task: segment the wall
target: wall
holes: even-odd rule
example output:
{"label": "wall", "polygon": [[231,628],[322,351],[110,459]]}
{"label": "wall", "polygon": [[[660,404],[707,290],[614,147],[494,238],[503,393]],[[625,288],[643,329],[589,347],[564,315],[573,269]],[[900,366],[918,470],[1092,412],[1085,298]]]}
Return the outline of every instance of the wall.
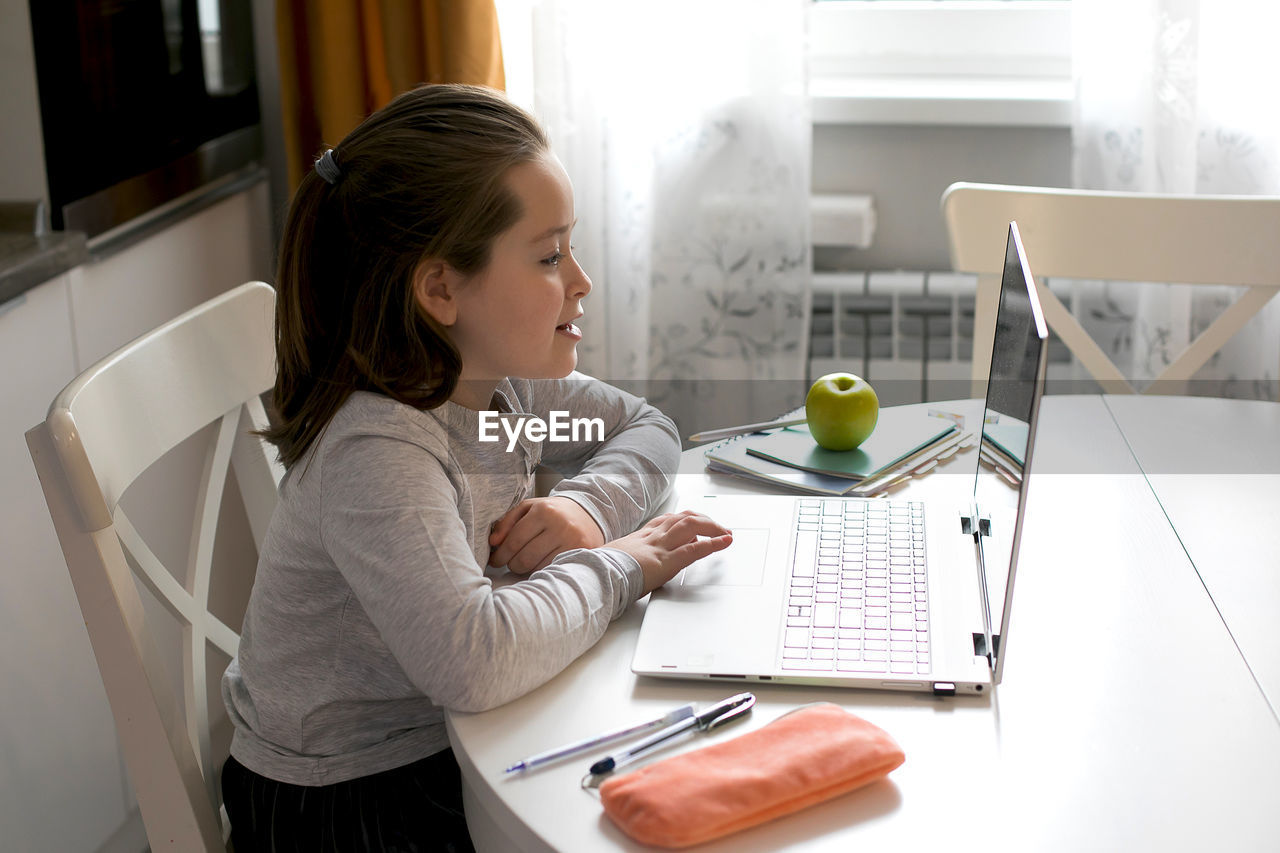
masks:
{"label": "wall", "polygon": [[[885,405],[969,396],[971,369],[973,289],[972,278],[946,273],[951,267],[940,201],[944,190],[956,180],[1049,186],[1070,186],[1070,129],[1064,126],[1027,126],[825,123],[815,125],[813,147],[813,190],[819,193],[847,192],[872,195],[877,222],[872,245],[865,249],[815,247],[814,270],[835,274],[815,277],[809,378],[838,370],[851,371],[873,382]],[[1050,361],[1066,356],[1055,339]],[[868,277],[839,275],[840,271],[869,272]]]}
{"label": "wall", "polygon": [[820,249],[815,255],[816,269],[878,270],[950,270],[945,230],[940,211],[940,199],[947,186],[956,181],[969,181],[1070,187],[1071,146],[1068,127],[1026,127],[824,124],[815,126],[813,145],[813,185],[815,192],[869,193],[874,197],[877,225],[873,246],[864,250]]}

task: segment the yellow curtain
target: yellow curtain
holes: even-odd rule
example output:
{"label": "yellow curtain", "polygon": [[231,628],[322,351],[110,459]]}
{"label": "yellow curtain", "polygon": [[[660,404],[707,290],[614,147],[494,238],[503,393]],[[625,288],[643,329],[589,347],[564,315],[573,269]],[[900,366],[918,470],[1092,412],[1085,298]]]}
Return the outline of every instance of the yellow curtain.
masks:
{"label": "yellow curtain", "polygon": [[335,144],[362,119],[400,93],[424,82],[460,82],[505,88],[505,81],[497,16],[493,0],[278,0],[276,10],[284,136],[291,190],[324,147]]}

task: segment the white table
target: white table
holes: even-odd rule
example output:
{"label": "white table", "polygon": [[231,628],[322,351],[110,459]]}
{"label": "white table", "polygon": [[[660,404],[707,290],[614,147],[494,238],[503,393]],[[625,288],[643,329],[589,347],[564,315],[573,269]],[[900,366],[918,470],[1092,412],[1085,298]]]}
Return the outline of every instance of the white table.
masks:
{"label": "white table", "polygon": [[[641,851],[613,825],[579,782],[593,756],[574,758],[513,778],[502,772],[513,760],[614,725],[655,715],[683,702],[707,703],[747,688],[756,693],[759,705],[747,720],[668,752],[701,746],[757,728],[802,703],[833,701],[889,731],[905,749],[906,763],[882,782],[797,814],[697,849],[713,851],[946,849],[983,850],[1273,850],[1280,828],[1280,725],[1245,660],[1256,632],[1260,646],[1271,616],[1245,628],[1263,609],[1223,607],[1229,628],[1200,576],[1232,568],[1201,555],[1200,504],[1189,500],[1195,489],[1144,475],[1137,461],[1155,458],[1141,427],[1163,402],[1082,396],[1045,399],[1003,684],[990,696],[951,698],[819,688],[638,678],[628,670],[644,603],[619,618],[596,646],[551,682],[514,702],[483,714],[449,714],[450,734],[464,775],[472,833],[480,850]],[[1226,517],[1246,509],[1258,518],[1280,519],[1280,489],[1236,489],[1212,469],[1216,503]],[[676,489],[683,495],[750,491],[740,480],[705,473],[697,449],[688,452]],[[927,496],[970,487],[959,460],[894,495]],[[1238,413],[1229,401],[1209,401],[1178,409],[1198,422]],[[1279,553],[1272,538],[1259,550],[1243,544],[1230,562],[1259,567]],[[1264,437],[1280,406],[1259,404]]]}
{"label": "white table", "polygon": [[1280,715],[1280,506],[1280,403],[1188,397],[1141,398],[1110,395],[1104,398],[1184,547],[1234,639],[1276,713]]}

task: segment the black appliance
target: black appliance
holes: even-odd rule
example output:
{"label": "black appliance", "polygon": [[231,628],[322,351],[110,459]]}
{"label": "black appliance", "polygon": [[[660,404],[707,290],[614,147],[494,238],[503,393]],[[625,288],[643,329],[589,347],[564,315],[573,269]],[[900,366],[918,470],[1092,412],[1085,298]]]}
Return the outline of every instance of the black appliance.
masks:
{"label": "black appliance", "polygon": [[250,0],[29,0],[52,227],[86,232],[90,238],[262,159],[262,141]]}

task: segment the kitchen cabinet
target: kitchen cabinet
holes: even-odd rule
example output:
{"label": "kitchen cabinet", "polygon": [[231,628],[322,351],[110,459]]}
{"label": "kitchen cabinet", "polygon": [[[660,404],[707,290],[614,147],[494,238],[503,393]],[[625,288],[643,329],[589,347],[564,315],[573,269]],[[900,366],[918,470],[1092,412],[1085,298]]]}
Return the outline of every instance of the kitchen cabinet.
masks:
{"label": "kitchen cabinet", "polygon": [[66,273],[17,297],[0,309],[0,363],[5,364],[4,403],[0,411],[0,537],[6,552],[0,580],[0,638],[7,653],[0,659],[0,824],[4,829],[6,850],[93,850],[126,819],[126,794],[111,715],[69,578],[22,434],[43,418],[55,392],[76,375],[70,305],[70,276]]}
{"label": "kitchen cabinet", "polygon": [[[76,374],[119,346],[195,305],[245,281],[271,278],[266,184],[261,181],[109,257],[83,264],[0,305],[0,396],[0,539],[6,551],[0,582],[0,698],[0,848],[25,851],[143,850],[146,842],[96,663],[24,439],[25,430],[42,420],[54,396]],[[137,520],[142,525],[188,525],[195,489],[175,486],[198,461],[179,454],[175,467],[151,479],[148,488],[191,493],[171,505],[168,513]],[[244,544],[236,541],[221,547],[232,559],[245,559]],[[169,548],[180,548],[185,563],[185,540],[175,536]]]}

